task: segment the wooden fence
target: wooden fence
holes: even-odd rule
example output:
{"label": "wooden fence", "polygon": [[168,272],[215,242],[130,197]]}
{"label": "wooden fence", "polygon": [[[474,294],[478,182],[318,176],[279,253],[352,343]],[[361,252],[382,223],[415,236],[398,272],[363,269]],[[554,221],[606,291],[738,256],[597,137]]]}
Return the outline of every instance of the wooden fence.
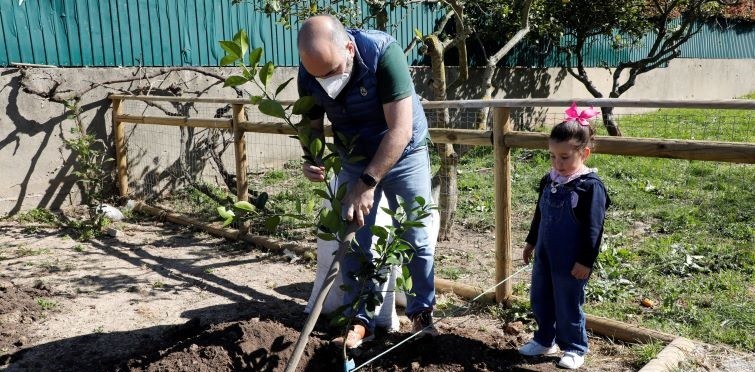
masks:
{"label": "wooden fence", "polygon": [[[295,134],[293,130],[283,123],[269,122],[254,122],[246,120],[244,106],[250,104],[247,99],[197,98],[111,95],[117,169],[117,178],[120,195],[124,197],[129,195],[126,152],[125,123],[212,128],[226,129],[234,133],[235,160],[238,200],[247,200],[248,183],[245,132]],[[538,107],[569,107],[573,100],[529,99],[507,99],[503,100],[479,100],[427,102],[423,106],[428,109],[456,108],[461,109],[493,108],[493,131],[450,129],[430,129],[431,140],[435,143],[493,146],[495,159],[495,213],[496,283],[512,275],[511,206],[512,179],[511,174],[511,148],[547,149],[547,134],[514,131],[510,113],[511,108]],[[755,143],[742,143],[707,141],[596,136],[596,153],[619,155],[755,164]],[[226,104],[232,106],[232,119],[207,119],[167,116],[140,116],[124,114],[123,103],[127,100],[136,100],[148,102],[185,102]],[[666,100],[577,99],[576,103],[581,106],[640,108],[683,108],[755,110],[755,100],[690,101]],[[512,295],[511,281],[507,281],[502,285],[497,287],[495,297],[498,302],[508,302]]]}

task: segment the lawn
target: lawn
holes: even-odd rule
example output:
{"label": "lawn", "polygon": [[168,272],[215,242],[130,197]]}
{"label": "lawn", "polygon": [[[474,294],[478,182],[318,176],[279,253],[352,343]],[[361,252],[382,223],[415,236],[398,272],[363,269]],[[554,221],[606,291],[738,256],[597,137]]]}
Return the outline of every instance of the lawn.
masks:
{"label": "lawn", "polygon": [[[712,343],[726,343],[742,350],[755,351],[755,186],[755,167],[751,165],[619,156],[595,154],[588,160],[588,166],[597,168],[608,189],[613,202],[608,214],[602,251],[587,291],[586,312]],[[705,139],[719,141],[755,142],[755,125],[752,111],[720,110],[663,109],[652,113],[619,117],[625,135],[686,139]],[[492,148],[481,147],[469,152],[461,161],[459,180],[460,204],[456,220],[470,229],[492,229],[493,173],[482,171],[493,167]],[[514,245],[519,245],[526,234],[537,197],[534,187],[549,168],[547,151],[516,149],[513,153],[513,198]],[[656,304],[652,309],[637,306],[644,297]],[[518,286],[516,295],[527,296],[527,286]]]}

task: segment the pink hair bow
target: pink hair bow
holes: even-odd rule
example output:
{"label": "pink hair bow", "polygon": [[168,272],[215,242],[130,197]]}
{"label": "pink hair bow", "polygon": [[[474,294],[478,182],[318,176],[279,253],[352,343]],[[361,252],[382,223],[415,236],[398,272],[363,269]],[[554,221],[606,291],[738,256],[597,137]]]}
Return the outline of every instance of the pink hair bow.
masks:
{"label": "pink hair bow", "polygon": [[592,106],[578,113],[576,102],[573,102],[570,108],[565,111],[566,114],[565,121],[576,121],[582,126],[589,126],[590,124],[588,120],[599,114],[599,111],[595,110]]}

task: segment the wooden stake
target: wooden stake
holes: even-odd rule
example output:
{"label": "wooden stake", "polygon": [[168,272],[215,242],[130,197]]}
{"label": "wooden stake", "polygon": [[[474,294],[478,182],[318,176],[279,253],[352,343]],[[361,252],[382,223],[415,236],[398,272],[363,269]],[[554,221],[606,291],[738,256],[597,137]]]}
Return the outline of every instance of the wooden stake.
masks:
{"label": "wooden stake", "polygon": [[119,195],[122,197],[127,197],[129,192],[128,183],[128,164],[124,122],[118,119],[119,116],[123,115],[124,108],[122,99],[112,99],[112,117],[116,163],[117,179],[119,190]]}
{"label": "wooden stake", "polygon": [[675,371],[679,369],[679,365],[690,357],[695,348],[695,345],[693,341],[682,337],[678,337],[669,344],[653,359],[638,371],[641,372],[660,372]]}
{"label": "wooden stake", "polygon": [[248,201],[248,195],[247,160],[245,136],[245,132],[240,128],[239,123],[245,121],[244,105],[240,104],[233,104],[233,120],[232,120],[234,135],[235,163],[236,167],[237,199],[239,201]]}
{"label": "wooden stake", "polygon": [[[505,137],[511,129],[510,113],[507,108],[495,108],[493,115],[493,128],[495,167],[495,214],[496,234],[495,238],[496,256],[496,284],[512,274],[512,262],[511,221],[510,215],[511,207],[511,179],[510,148],[505,145]],[[510,298],[512,294],[512,286],[511,281],[507,281],[496,288],[496,302],[510,304]]]}
{"label": "wooden stake", "polygon": [[134,208],[135,211],[152,215],[170,222],[193,227],[200,229],[212,235],[234,240],[242,240],[264,249],[282,253],[287,250],[301,255],[307,252],[314,253],[316,248],[301,244],[275,241],[267,237],[247,234],[236,229],[226,228],[196,220],[177,213],[172,212],[159,208],[147,205],[142,202],[137,202]]}

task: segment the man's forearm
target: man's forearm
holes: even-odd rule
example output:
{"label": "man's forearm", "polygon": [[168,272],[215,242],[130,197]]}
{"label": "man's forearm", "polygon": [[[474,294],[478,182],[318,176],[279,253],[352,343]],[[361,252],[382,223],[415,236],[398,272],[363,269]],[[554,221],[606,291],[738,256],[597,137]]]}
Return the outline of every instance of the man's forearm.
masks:
{"label": "man's forearm", "polygon": [[412,97],[407,97],[398,101],[388,103],[383,105],[383,109],[388,129],[381,142],[375,155],[364,171],[378,180],[382,179],[398,161],[412,137],[413,126],[412,125]]}
{"label": "man's forearm", "polygon": [[365,172],[379,180],[383,178],[397,162],[403,153],[404,150],[411,139],[411,130],[408,134],[398,128],[388,131],[384,136],[375,155],[372,160],[365,169]]}

